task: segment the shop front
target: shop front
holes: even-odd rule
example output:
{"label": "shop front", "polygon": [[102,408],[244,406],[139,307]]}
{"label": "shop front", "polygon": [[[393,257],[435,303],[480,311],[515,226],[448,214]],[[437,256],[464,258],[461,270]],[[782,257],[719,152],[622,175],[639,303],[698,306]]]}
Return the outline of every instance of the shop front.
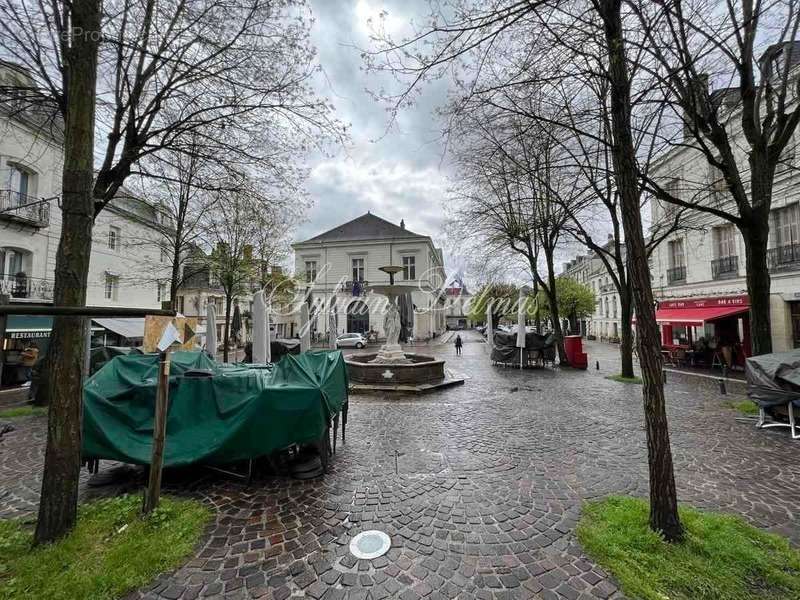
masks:
{"label": "shop front", "polygon": [[672,358],[678,356],[681,360],[696,366],[744,368],[745,358],[751,356],[750,321],[749,311],[750,307],[748,295],[737,296],[667,300],[659,302],[656,312],[656,317],[661,333],[662,349]]}
{"label": "shop front", "polygon": [[5,333],[0,341],[2,353],[2,373],[0,377],[0,386],[11,386],[25,383],[28,379],[28,372],[23,355],[24,350],[34,345],[38,351],[38,356],[43,358],[49,345],[52,323],[52,317],[44,316],[26,316],[10,315],[7,319]]}

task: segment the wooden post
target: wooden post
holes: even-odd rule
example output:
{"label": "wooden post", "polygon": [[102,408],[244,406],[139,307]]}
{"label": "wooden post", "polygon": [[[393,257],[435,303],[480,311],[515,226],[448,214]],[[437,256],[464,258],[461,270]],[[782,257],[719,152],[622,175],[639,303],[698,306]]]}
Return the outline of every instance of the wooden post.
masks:
{"label": "wooden post", "polygon": [[165,439],[169,386],[169,367],[168,352],[162,351],[159,355],[159,364],[154,421],[152,453],[149,472],[149,479],[143,502],[143,514],[147,515],[157,507],[160,495]]}

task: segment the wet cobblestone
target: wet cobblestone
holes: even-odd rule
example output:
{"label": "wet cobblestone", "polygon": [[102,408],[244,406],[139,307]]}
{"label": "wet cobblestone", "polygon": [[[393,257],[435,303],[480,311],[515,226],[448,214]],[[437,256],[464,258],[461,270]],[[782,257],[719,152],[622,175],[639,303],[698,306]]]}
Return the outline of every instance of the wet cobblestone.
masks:
{"label": "wet cobblestone", "polygon": [[[614,347],[590,345],[590,365],[600,359],[601,371],[541,370],[523,372],[490,366],[485,346],[469,333],[463,357],[454,357],[452,347],[437,347],[451,369],[469,377],[465,385],[420,397],[352,397],[346,444],[340,444],[327,477],[309,483],[278,478],[257,480],[249,485],[203,471],[167,482],[168,491],[202,498],[218,512],[197,553],[187,564],[128,597],[132,599],[257,598],[278,600],[291,597],[384,599],[493,598],[589,599],[622,597],[613,580],[582,553],[573,533],[584,501],[614,493],[647,496],[647,474],[640,387],[605,380],[617,363]],[[796,499],[800,486],[797,446],[780,430],[757,431],[725,404],[745,389],[735,385],[728,396],[720,396],[715,381],[670,375],[667,391],[671,431],[680,501],[694,506],[740,514],[755,525],[786,535],[800,544]],[[15,421],[18,429],[0,440],[0,517],[29,515],[36,507],[45,431],[43,417]],[[392,536],[392,547],[386,555],[370,562],[350,556],[347,545],[355,533],[378,528]],[[98,492],[85,487],[84,498]]]}

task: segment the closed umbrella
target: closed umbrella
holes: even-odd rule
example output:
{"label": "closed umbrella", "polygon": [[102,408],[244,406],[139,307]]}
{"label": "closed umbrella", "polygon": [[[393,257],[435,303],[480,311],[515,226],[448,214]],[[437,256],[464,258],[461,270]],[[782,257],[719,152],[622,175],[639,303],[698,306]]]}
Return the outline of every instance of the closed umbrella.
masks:
{"label": "closed umbrella", "polygon": [[487,342],[489,345],[490,351],[493,350],[493,320],[492,316],[491,307],[487,308],[487,326],[486,330]]}
{"label": "closed umbrella", "polygon": [[336,319],[336,314],[333,310],[329,310],[329,321],[328,325],[329,335],[329,347],[332,351],[336,349],[336,334],[337,330]]}
{"label": "closed umbrella", "polygon": [[217,341],[216,310],[214,303],[210,300],[207,304],[206,338],[206,350],[212,359],[216,360]]}
{"label": "closed umbrella", "polygon": [[524,293],[521,287],[519,294],[518,307],[517,336],[516,345],[520,353],[520,369],[523,369],[523,355],[525,347],[525,339],[526,335],[525,324],[524,301]]}
{"label": "closed umbrella", "polygon": [[301,345],[300,348],[301,352],[306,352],[310,350],[310,336],[309,313],[308,305],[304,302],[301,306],[300,311],[300,333],[301,337],[300,341]]}
{"label": "closed umbrella", "polygon": [[271,341],[270,322],[271,304],[267,301],[264,312],[265,342],[265,363],[272,363],[271,352]]}
{"label": "closed umbrella", "polygon": [[262,364],[267,362],[267,337],[266,314],[266,309],[263,290],[258,290],[253,297],[253,323],[252,346],[252,359],[254,364]]}

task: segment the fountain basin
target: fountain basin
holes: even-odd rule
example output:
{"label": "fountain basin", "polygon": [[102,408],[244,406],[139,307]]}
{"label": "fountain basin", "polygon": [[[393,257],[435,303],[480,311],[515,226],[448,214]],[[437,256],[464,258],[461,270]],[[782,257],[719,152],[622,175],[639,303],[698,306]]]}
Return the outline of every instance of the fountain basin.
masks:
{"label": "fountain basin", "polygon": [[374,353],[354,354],[344,356],[351,387],[355,391],[381,391],[422,392],[463,383],[463,379],[448,377],[444,367],[445,361],[434,357],[413,353],[404,353],[404,363],[380,363],[372,362],[378,355]]}

